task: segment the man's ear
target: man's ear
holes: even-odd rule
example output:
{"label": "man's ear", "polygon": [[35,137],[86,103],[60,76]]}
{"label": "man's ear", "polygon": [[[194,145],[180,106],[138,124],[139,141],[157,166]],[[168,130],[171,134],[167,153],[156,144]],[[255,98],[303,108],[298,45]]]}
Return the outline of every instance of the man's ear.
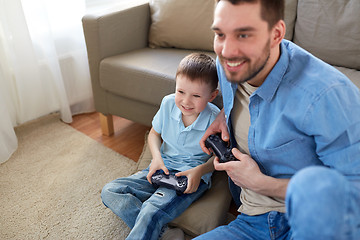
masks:
{"label": "man's ear", "polygon": [[279,45],[284,38],[286,31],[286,26],[284,21],[283,20],[279,20],[273,27],[271,31],[272,31],[271,42],[271,47],[274,47]]}
{"label": "man's ear", "polygon": [[210,97],[209,102],[211,102],[215,99],[219,92],[219,90],[217,89],[215,90],[211,93],[211,99]]}

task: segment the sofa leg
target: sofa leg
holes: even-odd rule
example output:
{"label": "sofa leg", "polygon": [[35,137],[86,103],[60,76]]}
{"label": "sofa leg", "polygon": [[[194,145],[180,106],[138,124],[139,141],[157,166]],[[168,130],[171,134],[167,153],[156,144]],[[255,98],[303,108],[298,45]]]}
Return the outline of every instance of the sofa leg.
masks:
{"label": "sofa leg", "polygon": [[114,134],[114,131],[113,118],[111,114],[107,115],[105,115],[101,113],[99,113],[100,122],[103,135],[110,136]]}

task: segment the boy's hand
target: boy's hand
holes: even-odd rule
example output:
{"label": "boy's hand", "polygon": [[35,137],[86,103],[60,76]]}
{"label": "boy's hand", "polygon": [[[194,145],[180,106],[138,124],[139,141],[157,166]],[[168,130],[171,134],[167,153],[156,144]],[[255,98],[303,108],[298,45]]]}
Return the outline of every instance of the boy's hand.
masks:
{"label": "boy's hand", "polygon": [[188,178],[187,187],[185,191],[184,190],[184,194],[189,194],[197,191],[198,188],[201,180],[201,176],[194,168],[192,169],[191,169],[181,172],[174,174],[178,177],[182,176],[186,176]]}
{"label": "boy's hand", "polygon": [[205,142],[205,141],[210,135],[219,133],[220,131],[221,135],[221,138],[226,142],[230,141],[229,140],[229,135],[226,123],[226,117],[225,119],[224,109],[222,109],[216,118],[213,122],[208,128],[203,136],[200,141],[200,145],[203,151],[208,154],[210,155],[211,153],[207,147],[206,149]]}
{"label": "boy's hand", "polygon": [[152,175],[158,170],[163,170],[166,175],[169,175],[169,171],[168,170],[165,166],[162,159],[160,160],[162,161],[156,161],[154,158],[149,168],[149,172],[147,176],[147,178],[148,182],[152,184],[151,179]]}

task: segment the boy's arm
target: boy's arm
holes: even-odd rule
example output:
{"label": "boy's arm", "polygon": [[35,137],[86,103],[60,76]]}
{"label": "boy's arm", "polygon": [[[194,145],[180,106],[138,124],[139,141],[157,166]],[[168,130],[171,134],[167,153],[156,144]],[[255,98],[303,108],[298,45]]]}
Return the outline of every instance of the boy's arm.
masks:
{"label": "boy's arm", "polygon": [[214,171],[214,167],[213,163],[214,157],[212,157],[205,163],[197,166],[189,170],[177,173],[176,176],[187,176],[188,180],[188,184],[187,188],[184,193],[185,193],[189,194],[194,192],[197,190],[201,180],[201,177],[206,174]]}
{"label": "boy's arm", "polygon": [[213,161],[215,157],[214,156],[210,158],[206,163],[199,165],[196,167],[191,170],[193,170],[197,172],[200,176],[201,177],[206,174],[210,172],[213,172],[215,170],[214,166]]}
{"label": "boy's arm", "polygon": [[147,180],[151,183],[151,177],[157,170],[161,169],[166,173],[164,174],[169,174],[168,170],[165,166],[163,160],[161,156],[160,147],[161,149],[161,135],[158,133],[152,128],[151,129],[148,136],[148,142],[150,150],[151,153],[153,158],[151,163],[150,165],[149,172],[147,176]]}

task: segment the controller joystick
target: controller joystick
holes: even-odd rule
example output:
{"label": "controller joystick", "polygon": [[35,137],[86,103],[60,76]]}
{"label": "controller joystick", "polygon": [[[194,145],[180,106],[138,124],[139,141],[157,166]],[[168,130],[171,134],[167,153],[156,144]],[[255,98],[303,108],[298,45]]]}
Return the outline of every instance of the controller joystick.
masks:
{"label": "controller joystick", "polygon": [[223,141],[219,135],[210,135],[205,141],[205,146],[208,148],[212,149],[212,150],[219,159],[220,164],[221,163],[224,163],[230,161],[235,161],[237,160],[230,150],[232,149],[228,147],[226,142]]}

